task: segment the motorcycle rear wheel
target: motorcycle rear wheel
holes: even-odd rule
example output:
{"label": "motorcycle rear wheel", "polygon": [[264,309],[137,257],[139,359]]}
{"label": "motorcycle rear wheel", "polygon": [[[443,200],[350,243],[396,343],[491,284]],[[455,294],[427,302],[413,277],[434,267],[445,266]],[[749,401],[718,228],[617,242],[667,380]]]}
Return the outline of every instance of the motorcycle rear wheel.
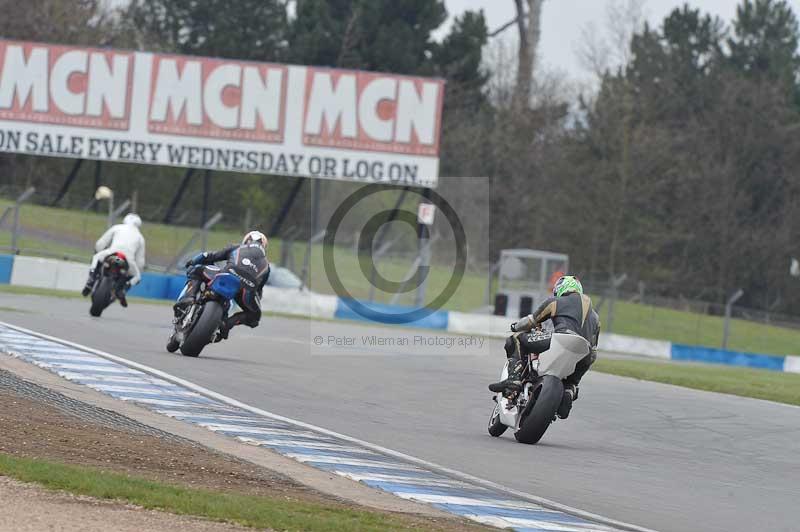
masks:
{"label": "motorcycle rear wheel", "polygon": [[528,407],[527,412],[521,421],[519,430],[515,433],[515,437],[519,443],[534,444],[540,440],[554,419],[564,393],[563,383],[558,377],[551,375],[544,375],[539,385],[538,395],[533,405]]}
{"label": "motorcycle rear wheel", "polygon": [[206,345],[211,342],[213,335],[219,326],[221,322],[224,311],[223,307],[216,301],[207,301],[203,307],[200,316],[196,318],[191,331],[189,331],[180,347],[181,352],[184,356],[197,357]]}
{"label": "motorcycle rear wheel", "polygon": [[90,315],[97,317],[101,316],[102,312],[112,303],[112,279],[107,276],[103,276],[92,294],[91,299]]}

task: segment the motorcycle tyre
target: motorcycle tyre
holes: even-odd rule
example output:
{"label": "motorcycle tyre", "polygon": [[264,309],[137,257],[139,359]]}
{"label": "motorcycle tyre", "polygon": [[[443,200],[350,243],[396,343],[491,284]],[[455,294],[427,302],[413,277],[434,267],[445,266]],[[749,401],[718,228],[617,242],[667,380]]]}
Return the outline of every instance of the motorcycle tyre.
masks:
{"label": "motorcycle tyre", "polygon": [[92,293],[91,298],[92,303],[89,312],[91,316],[100,317],[102,313],[112,302],[112,279],[107,276],[103,276],[95,289]]}
{"label": "motorcycle tyre", "polygon": [[499,410],[501,407],[499,403],[497,403],[492,411],[489,422],[488,429],[489,434],[493,437],[500,437],[507,429],[509,427],[501,422],[499,414]]}
{"label": "motorcycle tyre", "polygon": [[546,375],[542,378],[538,398],[521,421],[519,430],[514,433],[518,442],[528,444],[535,444],[541,439],[554,419],[563,397],[564,391],[563,384],[560,379],[552,375]]}
{"label": "motorcycle tyre", "polygon": [[180,347],[181,352],[184,356],[195,357],[199,356],[204,347],[210,343],[213,335],[220,325],[224,312],[223,308],[217,301],[208,301],[205,304],[199,317],[195,320],[194,325],[185,338]]}

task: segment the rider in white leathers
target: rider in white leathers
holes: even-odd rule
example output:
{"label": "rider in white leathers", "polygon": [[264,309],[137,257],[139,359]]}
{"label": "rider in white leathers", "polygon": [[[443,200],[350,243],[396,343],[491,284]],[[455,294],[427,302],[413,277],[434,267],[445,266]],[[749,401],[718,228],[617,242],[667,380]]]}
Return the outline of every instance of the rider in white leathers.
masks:
{"label": "rider in white leathers", "polygon": [[[97,253],[93,256],[90,268],[89,277],[82,293],[85,297],[90,293],[96,279],[98,264],[113,253],[121,252],[127,257],[130,278],[129,285],[133,286],[139,283],[141,279],[141,273],[145,264],[145,240],[140,230],[142,222],[140,217],[132,212],[124,217],[123,224],[117,224],[108,229],[96,242],[95,247]],[[126,306],[124,293],[118,295],[121,305]]]}

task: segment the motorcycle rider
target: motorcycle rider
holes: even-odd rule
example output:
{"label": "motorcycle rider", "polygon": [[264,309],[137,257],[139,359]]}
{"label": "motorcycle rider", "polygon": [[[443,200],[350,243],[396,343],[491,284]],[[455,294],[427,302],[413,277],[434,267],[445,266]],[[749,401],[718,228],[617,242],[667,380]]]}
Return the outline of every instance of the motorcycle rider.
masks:
{"label": "motorcycle rider", "polygon": [[127,307],[126,292],[129,288],[139,283],[141,279],[141,272],[145,265],[145,240],[140,230],[142,223],[141,217],[134,213],[129,213],[124,218],[122,224],[113,225],[96,241],[95,246],[96,253],[92,259],[88,278],[85,286],[82,291],[83,297],[88,296],[92,289],[99,273],[98,265],[110,255],[114,253],[120,253],[124,255],[128,263],[129,280],[115,287],[115,295],[123,307]]}
{"label": "motorcycle rider", "polygon": [[580,281],[574,276],[567,275],[559,278],[553,289],[553,296],[543,301],[533,314],[527,316],[511,325],[511,331],[515,333],[506,340],[505,348],[508,359],[508,378],[500,382],[491,384],[488,389],[493,392],[514,395],[522,391],[521,374],[524,368],[521,355],[544,351],[549,345],[542,346],[533,336],[530,331],[549,319],[553,322],[554,332],[580,335],[589,342],[590,348],[589,353],[576,364],[575,371],[564,380],[564,396],[558,414],[562,419],[568,417],[573,401],[578,398],[578,386],[581,379],[596,359],[596,347],[599,339],[600,323],[599,316],[593,308],[590,298],[584,294]]}
{"label": "motorcycle rider", "polygon": [[199,274],[203,271],[201,266],[223,261],[228,261],[221,271],[231,273],[241,280],[243,288],[236,296],[235,302],[243,310],[225,319],[214,341],[218,342],[228,338],[230,329],[241,324],[254,328],[258,325],[261,317],[260,299],[262,295],[262,290],[268,279],[270,272],[270,266],[267,256],[268,238],[260,231],[250,231],[244,237],[240,245],[232,245],[216,252],[205,252],[197,255],[186,263],[188,281],[174,308],[176,318],[182,316],[186,308],[192,304],[200,284]]}

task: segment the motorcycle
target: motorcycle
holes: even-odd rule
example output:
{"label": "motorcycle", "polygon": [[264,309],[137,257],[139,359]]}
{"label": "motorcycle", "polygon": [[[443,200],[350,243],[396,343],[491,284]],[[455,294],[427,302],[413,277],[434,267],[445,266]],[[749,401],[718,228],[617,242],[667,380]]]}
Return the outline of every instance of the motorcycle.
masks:
{"label": "motorcycle", "polygon": [[[194,301],[179,317],[174,318],[174,329],[168,341],[166,348],[168,352],[173,353],[179,349],[184,356],[197,357],[207,344],[212,342],[217,334],[224,319],[227,315],[232,301],[242,286],[242,280],[232,273],[224,272],[217,266],[209,265],[187,272],[187,276],[196,276],[201,285],[196,292]],[[188,286],[181,292],[179,299],[185,296]]]}
{"label": "motorcycle", "polygon": [[129,267],[127,259],[124,253],[116,252],[107,256],[99,266],[100,270],[97,275],[91,291],[91,298],[90,315],[97,317],[101,316],[102,312],[117,299],[117,292],[124,289],[125,285],[130,278],[128,274]]}
{"label": "motorcycle", "polygon": [[[491,436],[499,437],[509,428],[513,428],[516,441],[533,445],[541,439],[552,422],[557,419],[557,413],[564,397],[564,388],[562,380],[574,372],[578,362],[590,352],[590,344],[583,337],[572,334],[554,333],[535,329],[532,340],[538,348],[529,354],[522,373],[522,391],[514,396],[507,397],[502,393],[496,393],[493,399],[496,403],[489,420],[488,431]],[[508,378],[508,360],[501,374],[501,380]]]}

